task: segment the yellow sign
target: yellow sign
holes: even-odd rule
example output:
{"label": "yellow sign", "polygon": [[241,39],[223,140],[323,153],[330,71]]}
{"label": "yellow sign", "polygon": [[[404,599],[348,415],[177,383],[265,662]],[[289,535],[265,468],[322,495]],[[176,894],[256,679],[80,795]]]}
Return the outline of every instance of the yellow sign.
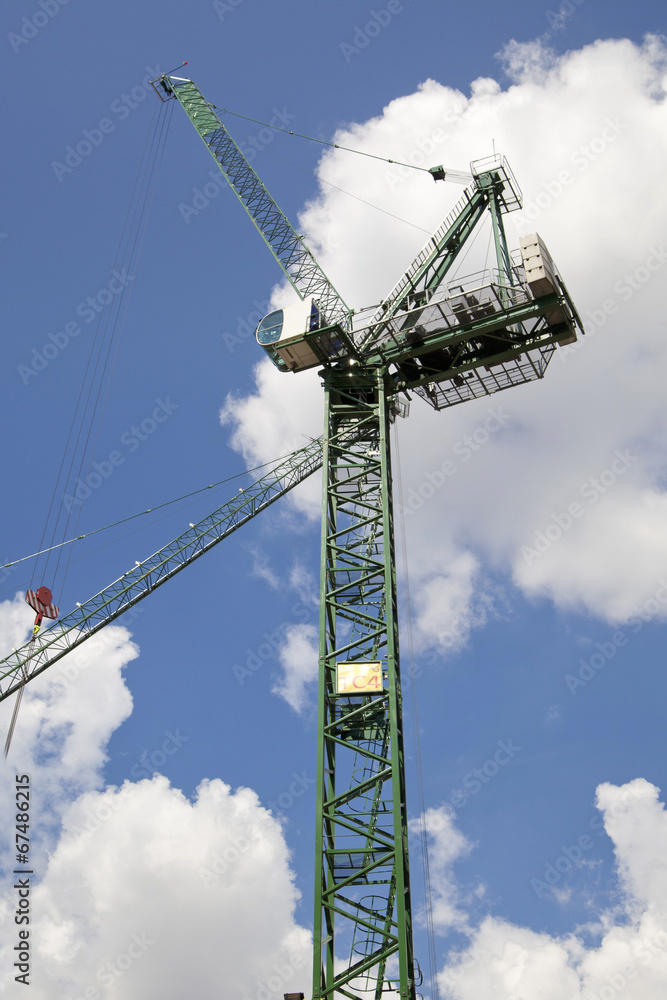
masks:
{"label": "yellow sign", "polygon": [[382,671],[380,662],[349,661],[337,662],[337,694],[346,694],[376,693],[382,691]]}

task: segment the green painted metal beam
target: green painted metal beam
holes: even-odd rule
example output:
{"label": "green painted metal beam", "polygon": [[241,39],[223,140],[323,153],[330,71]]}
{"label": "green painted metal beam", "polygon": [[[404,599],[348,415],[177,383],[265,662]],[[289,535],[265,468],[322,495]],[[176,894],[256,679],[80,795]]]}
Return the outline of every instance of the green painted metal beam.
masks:
{"label": "green painted metal beam", "polygon": [[143,561],[98,594],[61,619],[50,628],[39,634],[36,640],[21,647],[0,662],[0,702],[123,614],[235,531],[288,492],[322,466],[322,439],[317,439],[275,464],[259,479],[239,492],[236,496]]}
{"label": "green painted metal beam", "polygon": [[[329,369],[323,373],[325,388],[325,412],[318,734],[316,856],[313,986],[313,1000],[332,1000],[336,996],[380,998],[387,990],[397,990],[403,1000],[415,1000],[400,677],[389,437],[390,411],[389,383],[384,366]],[[336,964],[349,953],[345,967],[336,972]]]}
{"label": "green painted metal beam", "polygon": [[213,106],[208,103],[194,82],[165,75],[159,80],[165,91],[174,95],[179,101],[242,205],[283,271],[301,299],[313,295],[319,301],[321,311],[329,323],[338,323],[347,331],[350,326],[351,311],[321,268],[302,237],[298,235],[225,127]]}

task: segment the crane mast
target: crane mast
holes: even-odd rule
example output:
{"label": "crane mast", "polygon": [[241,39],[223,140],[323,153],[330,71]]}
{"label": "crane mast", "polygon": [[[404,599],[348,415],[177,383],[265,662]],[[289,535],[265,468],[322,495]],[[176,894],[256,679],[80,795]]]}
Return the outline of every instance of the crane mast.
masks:
{"label": "crane mast", "polygon": [[[402,998],[415,998],[400,668],[389,437],[390,423],[396,416],[396,405],[386,390],[384,370],[379,366],[330,369],[324,373],[325,413],[319,668],[317,797],[313,999],[364,995],[379,1000],[383,992],[396,990]],[[349,949],[347,968],[337,971],[336,942],[344,943]]]}
{"label": "crane mast", "polygon": [[[298,336],[300,351],[271,356],[284,371],[326,362],[321,578],[313,1000],[370,994],[378,1000],[382,993],[396,990],[403,1000],[416,1000],[408,857],[406,800],[391,497],[389,417],[400,409],[391,401],[385,364],[363,365],[350,331],[350,313],[318,266],[316,294],[311,290],[314,259],[271,198],[198,89],[190,82],[163,76],[157,89],[177,97],[301,298],[319,296],[319,310],[293,308],[303,329],[314,334],[307,345]],[[270,344],[276,330],[285,331],[287,310],[278,310],[261,323],[257,334]],[[337,943],[350,949],[346,968],[338,972]],[[387,964],[398,956],[398,976]],[[282,247],[298,248],[296,255],[283,253]],[[372,686],[359,687],[367,672]]]}

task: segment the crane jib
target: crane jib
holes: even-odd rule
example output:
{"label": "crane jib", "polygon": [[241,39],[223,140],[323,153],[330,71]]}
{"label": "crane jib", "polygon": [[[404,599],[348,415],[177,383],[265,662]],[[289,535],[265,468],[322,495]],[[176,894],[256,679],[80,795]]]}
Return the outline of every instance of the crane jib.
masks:
{"label": "crane jib", "polygon": [[322,440],[317,439],[278,462],[259,479],[242,490],[232,499],[152,555],[142,561],[100,593],[60,619],[59,623],[0,661],[0,702],[135,605],[249,520],[272,504],[321,467],[322,463]]}
{"label": "crane jib", "polygon": [[321,268],[310,250],[271,196],[211,105],[207,103],[202,93],[192,81],[166,76],[159,81],[163,90],[178,99],[234,192],[300,298],[314,296],[319,302],[322,315],[327,322],[340,324],[344,329],[349,329],[351,311]]}

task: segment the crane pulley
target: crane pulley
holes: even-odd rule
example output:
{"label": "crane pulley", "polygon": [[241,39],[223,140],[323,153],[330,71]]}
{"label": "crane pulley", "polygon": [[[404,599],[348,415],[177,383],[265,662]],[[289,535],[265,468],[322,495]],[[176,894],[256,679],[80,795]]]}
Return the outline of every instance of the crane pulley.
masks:
{"label": "crane pulley", "polygon": [[26,601],[32,609],[36,611],[36,616],[33,628],[33,638],[36,637],[40,629],[44,617],[51,619],[58,619],[59,609],[52,603],[53,599],[52,594],[49,588],[45,586],[41,586],[35,591],[29,589],[24,597]]}
{"label": "crane pulley", "polygon": [[[37,636],[40,631],[42,622],[45,617],[49,619],[58,619],[59,609],[52,603],[53,599],[51,590],[43,585],[35,591],[30,589],[26,592],[25,600],[36,613],[31,639],[28,645],[29,655],[33,653]],[[25,685],[30,678],[24,662],[21,666],[21,683],[17,692],[17,696],[9,726],[4,748],[4,755],[6,760],[9,751],[19,712]]]}

